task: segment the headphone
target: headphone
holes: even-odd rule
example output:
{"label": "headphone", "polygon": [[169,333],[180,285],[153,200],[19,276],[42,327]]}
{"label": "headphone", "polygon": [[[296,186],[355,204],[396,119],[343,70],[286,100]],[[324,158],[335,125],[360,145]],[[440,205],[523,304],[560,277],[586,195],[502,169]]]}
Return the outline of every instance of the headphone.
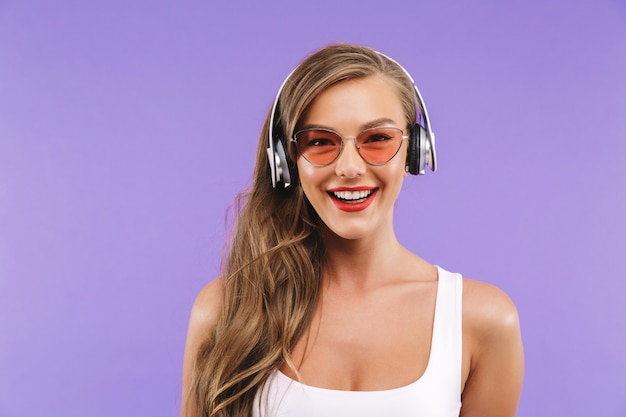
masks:
{"label": "headphone", "polygon": [[[427,110],[421,95],[413,79],[406,69],[393,59],[377,51],[379,55],[397,65],[412,82],[416,95],[417,102],[420,109],[417,113],[416,121],[411,127],[408,153],[407,170],[411,175],[424,175],[426,165],[434,172],[436,169],[435,136],[431,128]],[[291,185],[297,181],[297,169],[294,162],[286,155],[287,139],[282,128],[278,122],[277,114],[279,101],[283,88],[297,68],[296,67],[286,78],[281,85],[274,101],[271,112],[268,137],[269,145],[267,151],[273,188],[277,188],[280,184],[285,189],[290,188]]]}

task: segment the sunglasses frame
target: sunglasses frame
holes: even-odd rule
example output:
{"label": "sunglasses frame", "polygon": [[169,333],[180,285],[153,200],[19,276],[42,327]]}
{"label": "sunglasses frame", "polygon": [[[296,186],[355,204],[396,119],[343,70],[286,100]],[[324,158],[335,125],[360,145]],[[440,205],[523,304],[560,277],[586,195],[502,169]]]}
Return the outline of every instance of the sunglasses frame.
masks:
{"label": "sunglasses frame", "polygon": [[[297,150],[299,155],[312,165],[318,167],[325,167],[335,162],[341,155],[344,149],[344,145],[347,139],[352,139],[355,145],[358,154],[364,162],[372,166],[381,166],[386,164],[396,156],[402,146],[402,141],[407,140],[411,137],[405,134],[404,130],[397,127],[383,126],[379,126],[366,129],[360,132],[355,136],[343,136],[331,129],[314,127],[303,129],[296,132],[291,139],[291,142],[295,144]],[[380,163],[373,163],[367,160],[361,153],[359,144],[357,138],[364,133],[379,129],[392,129],[401,132],[401,140],[398,147],[390,158],[384,162]],[[323,164],[314,163],[307,158],[300,150],[297,139],[298,135],[308,131],[321,131],[334,134],[341,139],[339,150],[337,154],[330,162]]]}

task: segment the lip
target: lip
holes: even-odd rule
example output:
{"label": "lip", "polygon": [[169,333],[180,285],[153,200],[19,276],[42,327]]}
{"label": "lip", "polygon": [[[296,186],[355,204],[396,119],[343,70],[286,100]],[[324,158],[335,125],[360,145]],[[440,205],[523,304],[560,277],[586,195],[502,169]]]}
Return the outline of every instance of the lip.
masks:
{"label": "lip", "polygon": [[377,187],[371,186],[357,186],[355,187],[336,187],[328,189],[328,193],[329,192],[350,191],[364,191],[373,190],[377,189]]}
{"label": "lip", "polygon": [[[378,187],[364,186],[359,186],[357,187],[336,187],[328,190],[328,194],[331,200],[336,207],[341,210],[347,212],[357,212],[365,210],[369,205],[373,202],[378,190]],[[356,203],[352,203],[339,199],[335,197],[334,192],[340,192],[343,191],[373,191],[370,195],[366,197],[364,201]]]}

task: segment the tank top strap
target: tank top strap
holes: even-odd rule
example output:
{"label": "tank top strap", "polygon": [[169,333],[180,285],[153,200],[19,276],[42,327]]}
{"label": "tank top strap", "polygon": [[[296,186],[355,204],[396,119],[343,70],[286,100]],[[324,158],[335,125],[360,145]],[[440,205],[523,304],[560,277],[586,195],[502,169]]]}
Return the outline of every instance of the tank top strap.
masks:
{"label": "tank top strap", "polygon": [[428,368],[429,375],[439,379],[444,379],[454,385],[460,394],[462,357],[462,302],[463,280],[461,274],[449,272],[437,266],[438,274],[438,286],[432,336],[431,350]]}

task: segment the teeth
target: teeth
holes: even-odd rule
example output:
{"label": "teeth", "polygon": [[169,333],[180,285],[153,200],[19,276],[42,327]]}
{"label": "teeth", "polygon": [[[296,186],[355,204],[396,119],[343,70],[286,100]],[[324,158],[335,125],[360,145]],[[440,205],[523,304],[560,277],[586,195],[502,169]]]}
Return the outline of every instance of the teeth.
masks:
{"label": "teeth", "polygon": [[337,198],[348,201],[361,200],[367,197],[372,194],[372,190],[365,190],[361,191],[346,191],[332,192]]}

